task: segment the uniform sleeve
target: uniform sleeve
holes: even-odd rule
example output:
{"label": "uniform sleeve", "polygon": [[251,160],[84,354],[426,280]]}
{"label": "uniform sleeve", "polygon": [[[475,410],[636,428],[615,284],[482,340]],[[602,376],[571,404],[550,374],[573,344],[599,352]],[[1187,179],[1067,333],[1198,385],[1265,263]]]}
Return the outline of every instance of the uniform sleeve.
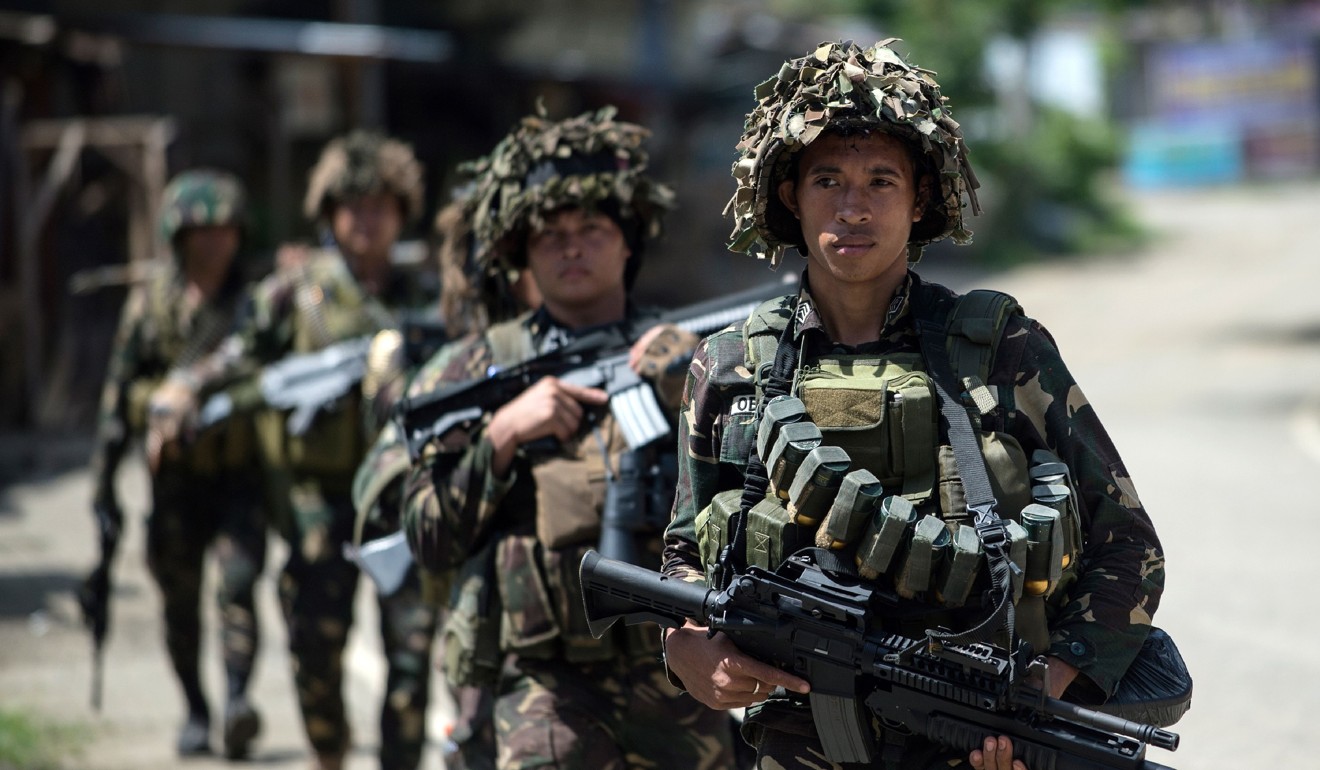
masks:
{"label": "uniform sleeve", "polygon": [[1051,644],[1048,652],[1077,667],[1105,698],[1112,694],[1146,637],[1162,593],[1165,573],[1163,551],[1152,523],[1140,501],[1130,476],[1097,414],[1066,367],[1048,331],[1033,321],[1009,327],[998,360],[1012,365],[997,373],[1001,386],[1010,386],[1013,403],[1008,417],[1010,430],[1026,448],[1048,447],[1069,466],[1078,489],[1083,539],[1080,577],[1070,588],[1063,610],[1050,621]]}
{"label": "uniform sleeve", "polygon": [[108,502],[114,499],[114,478],[131,438],[129,434],[129,390],[133,381],[141,375],[143,359],[145,354],[143,328],[146,313],[144,292],[136,289],[123,310],[101,394],[95,443],[92,460],[92,469],[97,502]]}
{"label": "uniform sleeve", "polygon": [[[475,432],[455,446],[452,435],[443,447],[436,440],[424,447],[420,457],[411,467],[405,485],[402,512],[403,524],[415,556],[422,565],[433,572],[441,572],[457,566],[481,537],[519,477],[518,461],[505,479],[498,479],[491,470],[493,447],[485,437],[485,427],[491,417],[487,414]],[[489,347],[483,342],[459,342],[456,350],[444,349],[436,355],[448,358],[442,374],[435,382],[436,386],[466,381],[469,372],[481,370],[490,359]],[[439,366],[426,366],[419,374],[420,381],[428,371],[434,372]],[[415,384],[409,391],[422,390],[422,384]]]}
{"label": "uniform sleeve", "polygon": [[675,500],[670,523],[666,531],[663,570],[665,574],[693,582],[704,582],[705,578],[696,539],[695,522],[698,513],[706,507],[719,489],[721,474],[719,463],[720,419],[723,412],[723,395],[712,381],[713,370],[719,367],[709,338],[700,343],[694,352],[682,395],[678,428],[677,462],[678,470]]}

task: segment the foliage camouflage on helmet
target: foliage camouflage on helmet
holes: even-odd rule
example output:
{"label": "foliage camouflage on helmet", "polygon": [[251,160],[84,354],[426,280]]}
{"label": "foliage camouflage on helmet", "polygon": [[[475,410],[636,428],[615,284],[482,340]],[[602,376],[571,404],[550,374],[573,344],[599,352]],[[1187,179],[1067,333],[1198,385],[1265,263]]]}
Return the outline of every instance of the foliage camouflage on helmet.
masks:
{"label": "foliage camouflage on helmet", "polygon": [[474,244],[471,226],[473,200],[465,193],[459,195],[437,213],[434,223],[434,235],[441,274],[440,314],[448,333],[453,339],[469,332],[483,330],[491,324],[514,317],[521,309],[511,287],[517,279],[517,271],[489,263],[478,263],[474,256]]}
{"label": "foliage camouflage on helmet", "polygon": [[646,176],[648,157],[641,144],[651,133],[641,126],[614,120],[617,108],[609,106],[562,121],[551,121],[543,114],[525,117],[488,155],[461,166],[460,171],[472,176],[474,206],[472,227],[476,238],[476,260],[485,266],[496,260],[520,268],[525,258],[520,247],[528,231],[543,224],[546,213],[571,205],[592,209],[611,204],[617,205],[619,218],[637,224],[639,237],[648,238],[659,235],[663,212],[673,207],[673,190]]}
{"label": "foliage camouflage on helmet", "polygon": [[803,247],[800,224],[778,199],[777,188],[792,168],[792,157],[830,128],[876,129],[896,136],[913,145],[939,176],[939,195],[931,199],[921,220],[914,224],[909,241],[909,261],[916,262],[924,245],[951,235],[956,244],[969,243],[973,233],[963,225],[962,200],[965,194],[974,215],[981,211],[974,191],[979,185],[969,164],[959,125],[953,120],[932,72],[908,64],[889,45],[898,39],[892,37],[864,50],[851,42],[823,42],[812,54],[785,62],[778,74],[755,88],[757,107],[747,116],[744,133],[737,147],[741,155],[731,170],[739,186],[724,211],[735,219],[729,250],[768,259],[774,267],[788,247]]}
{"label": "foliage camouflage on helmet", "polygon": [[178,233],[188,227],[233,225],[241,227],[244,221],[246,204],[244,187],[237,177],[225,172],[207,169],[198,169],[180,173],[169,182],[163,192],[159,220],[161,233],[165,240],[172,242]]}
{"label": "foliage camouflage on helmet", "polygon": [[406,221],[416,220],[422,213],[424,189],[423,170],[410,145],[374,132],[357,130],[327,143],[309,176],[308,188],[304,204],[304,213],[309,220],[328,219],[334,205],[355,197],[385,192],[398,198]]}

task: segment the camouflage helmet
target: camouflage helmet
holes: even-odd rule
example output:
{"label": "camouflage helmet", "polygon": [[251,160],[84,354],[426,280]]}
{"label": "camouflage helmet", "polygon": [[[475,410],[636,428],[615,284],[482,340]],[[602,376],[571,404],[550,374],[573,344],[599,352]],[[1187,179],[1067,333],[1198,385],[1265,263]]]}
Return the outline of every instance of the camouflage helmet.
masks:
{"label": "camouflage helmet", "polygon": [[310,220],[327,220],[335,205],[351,198],[383,192],[394,195],[399,201],[404,220],[410,223],[422,214],[424,189],[423,170],[410,145],[374,132],[356,130],[346,135],[329,141],[309,175],[308,188],[304,203],[304,214]]}
{"label": "camouflage helmet", "polygon": [[441,275],[440,314],[447,332],[453,337],[487,328],[490,324],[514,317],[520,309],[511,289],[518,272],[489,263],[481,264],[475,259],[474,240],[471,225],[473,202],[469,195],[459,194],[436,214],[433,226],[433,236]]}
{"label": "camouflage helmet", "polygon": [[222,171],[207,169],[184,171],[172,178],[163,191],[159,219],[161,236],[172,244],[179,233],[189,227],[233,225],[241,228],[244,224],[246,209],[246,197],[243,185],[236,176]]}
{"label": "camouflage helmet", "polygon": [[757,107],[748,115],[732,172],[738,186],[724,213],[733,215],[734,225],[729,244],[730,250],[768,259],[774,267],[789,246],[805,251],[800,223],[778,198],[777,187],[792,172],[794,156],[828,129],[880,130],[904,140],[913,151],[919,167],[938,179],[938,192],[932,187],[923,217],[913,225],[909,240],[909,261],[918,261],[923,245],[951,236],[957,244],[969,243],[972,233],[964,226],[962,212],[964,194],[974,215],[981,211],[974,191],[979,185],[969,164],[959,125],[952,118],[932,72],[910,65],[889,47],[897,38],[886,39],[865,50],[850,42],[823,42],[812,54],[786,62],[777,75],[756,87]]}
{"label": "camouflage helmet", "polygon": [[641,144],[651,133],[639,125],[614,120],[617,108],[609,106],[562,121],[552,121],[542,114],[525,117],[488,155],[459,167],[473,180],[473,226],[476,262],[488,266],[498,261],[506,268],[525,267],[525,238],[531,230],[543,225],[547,214],[564,207],[581,207],[610,214],[622,228],[635,257],[629,260],[628,282],[635,274],[644,240],[660,235],[662,214],[673,206],[673,191],[647,176],[648,156]]}

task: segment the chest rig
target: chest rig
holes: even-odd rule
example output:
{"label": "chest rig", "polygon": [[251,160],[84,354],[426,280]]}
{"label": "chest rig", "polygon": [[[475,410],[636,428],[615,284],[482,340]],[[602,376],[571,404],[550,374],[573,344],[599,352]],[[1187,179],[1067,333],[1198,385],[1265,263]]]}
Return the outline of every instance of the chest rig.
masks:
{"label": "chest rig", "polygon": [[[921,348],[887,353],[812,353],[808,344],[795,345],[793,324],[806,314],[800,304],[785,315],[783,303],[763,305],[745,324],[746,363],[756,382],[757,416],[741,429],[755,433],[745,489],[719,492],[695,522],[703,563],[717,585],[749,565],[773,570],[800,548],[815,547],[836,569],[872,581],[896,597],[902,612],[886,612],[896,631],[917,636],[934,627],[963,628],[980,621],[976,628],[948,639],[1005,632],[1013,628],[1040,650],[1047,642],[1044,597],[1056,592],[1081,543],[1074,505],[1047,510],[1033,500],[1033,478],[1048,470],[1063,501],[1072,501],[1066,468],[1047,452],[1037,452],[1029,461],[1017,440],[1002,430],[1005,398],[986,384],[1004,328],[1020,308],[1010,295],[980,290],[958,297],[938,286],[915,283],[910,300]],[[992,616],[980,623],[986,607],[993,606]],[[1030,587],[1030,599],[1021,603],[1024,587]]]}
{"label": "chest rig", "polygon": [[[282,318],[261,317],[277,311],[268,307],[258,307],[258,326],[281,324],[280,337],[287,353],[299,354],[321,350],[333,344],[396,326],[389,310],[376,299],[367,295],[338,254],[318,252],[302,265],[292,269],[289,289],[289,308]],[[368,447],[360,393],[355,389],[333,407],[319,412],[303,434],[297,435],[287,429],[288,411],[268,408],[258,412],[254,418],[264,463],[271,467],[331,480],[338,486],[344,486],[352,477]]]}
{"label": "chest rig", "polygon": [[[621,656],[650,657],[659,653],[659,640],[653,630],[638,626],[620,627],[598,639],[590,631],[583,604],[579,566],[585,554],[604,545],[602,524],[620,504],[636,504],[647,512],[636,528],[621,535],[641,563],[658,568],[661,558],[660,517],[669,515],[676,474],[672,452],[661,452],[656,442],[635,450],[629,449],[620,428],[608,411],[603,409],[590,428],[551,451],[525,450],[531,462],[514,472],[530,474],[531,483],[521,482],[505,501],[513,517],[458,569],[450,594],[450,611],[444,627],[446,676],[453,685],[491,683],[497,678],[504,653],[530,659],[557,659],[575,663],[597,662]],[[494,368],[507,368],[549,351],[539,350],[524,317],[492,326],[485,334]],[[529,497],[509,501],[531,486]]]}

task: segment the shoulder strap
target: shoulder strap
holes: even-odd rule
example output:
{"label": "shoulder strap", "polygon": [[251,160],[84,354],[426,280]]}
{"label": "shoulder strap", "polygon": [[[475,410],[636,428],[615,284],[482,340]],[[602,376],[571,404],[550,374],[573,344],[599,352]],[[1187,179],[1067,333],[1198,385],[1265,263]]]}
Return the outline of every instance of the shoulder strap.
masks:
{"label": "shoulder strap", "polygon": [[765,369],[773,364],[784,330],[788,327],[797,298],[791,294],[764,302],[753,311],[743,325],[743,337],[745,345],[745,359],[748,371],[752,373],[758,390],[758,395],[769,370]]}
{"label": "shoulder strap", "polygon": [[964,388],[955,378],[946,341],[951,334],[952,321],[958,300],[948,295],[935,297],[933,290],[926,290],[914,296],[913,310],[920,337],[920,345],[936,391],[968,507],[974,518],[974,525],[985,550],[996,595],[996,606],[988,617],[974,628],[959,634],[928,630],[928,637],[943,643],[963,643],[986,640],[1002,628],[1011,636],[1015,627],[1013,600],[1012,574],[1017,568],[1009,556],[1007,525],[996,510],[997,504],[972,420],[959,398]]}
{"label": "shoulder strap", "polygon": [[988,414],[999,405],[998,396],[987,384],[1003,331],[1012,316],[1022,314],[1021,307],[1012,296],[1003,292],[982,289],[972,291],[957,298],[948,319],[948,359],[958,382],[964,387],[981,415]]}
{"label": "shoulder strap", "polygon": [[519,318],[492,326],[487,331],[486,337],[491,347],[492,364],[499,367],[505,367],[515,365],[532,357],[534,353],[533,341],[523,322],[523,315]]}

